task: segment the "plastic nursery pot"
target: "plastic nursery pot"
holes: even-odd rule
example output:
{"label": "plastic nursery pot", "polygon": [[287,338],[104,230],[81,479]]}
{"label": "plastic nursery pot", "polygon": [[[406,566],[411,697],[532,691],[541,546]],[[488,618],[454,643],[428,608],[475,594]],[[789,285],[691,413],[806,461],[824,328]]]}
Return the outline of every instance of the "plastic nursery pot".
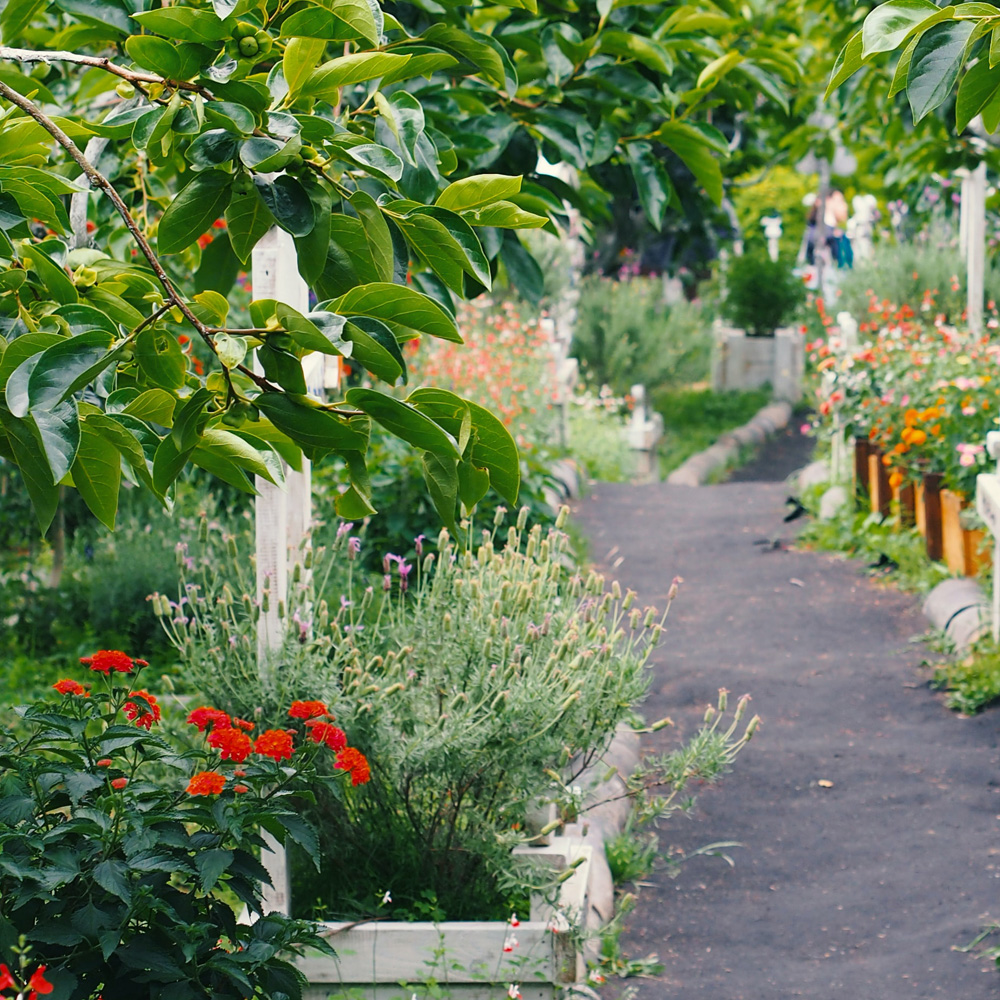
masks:
{"label": "plastic nursery pot", "polygon": [[928,558],[935,562],[943,559],[943,542],[941,492],[943,476],[937,473],[925,473],[923,477],[924,513],[926,550]]}
{"label": "plastic nursery pot", "polygon": [[869,461],[870,443],[867,436],[856,436],[854,440],[855,490],[858,497],[863,500],[867,500],[869,493]]}

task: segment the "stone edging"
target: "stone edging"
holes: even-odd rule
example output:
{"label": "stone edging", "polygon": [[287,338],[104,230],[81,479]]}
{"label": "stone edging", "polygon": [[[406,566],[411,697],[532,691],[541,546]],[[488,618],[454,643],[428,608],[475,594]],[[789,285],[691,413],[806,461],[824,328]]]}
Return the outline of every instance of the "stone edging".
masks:
{"label": "stone edging", "polygon": [[672,485],[701,486],[718,470],[725,467],[737,458],[741,449],[748,445],[761,443],[770,436],[788,425],[792,414],[792,405],[787,402],[773,402],[764,407],[748,422],[735,430],[724,434],[708,448],[692,456],[667,476],[666,482]]}
{"label": "stone edging", "polygon": [[933,588],[924,601],[923,612],[937,629],[945,634],[959,652],[966,650],[976,641],[990,632],[992,620],[992,612],[990,600],[973,578],[948,578]]}

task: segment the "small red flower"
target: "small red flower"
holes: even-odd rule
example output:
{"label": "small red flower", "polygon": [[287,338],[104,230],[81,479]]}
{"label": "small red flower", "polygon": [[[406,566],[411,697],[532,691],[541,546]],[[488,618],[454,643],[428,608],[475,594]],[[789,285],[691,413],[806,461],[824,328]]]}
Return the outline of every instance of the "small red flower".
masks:
{"label": "small red flower", "polygon": [[209,245],[212,241],[212,237],[211,233],[206,233],[197,238],[197,243],[199,247],[203,249]]}
{"label": "small red flower", "polygon": [[130,721],[134,721],[137,727],[150,730],[153,723],[161,720],[161,710],[155,697],[143,690],[135,690],[123,706],[123,712]]}
{"label": "small red flower", "polygon": [[0,963],[0,989],[13,988],[17,987],[16,981],[13,978],[7,965]]}
{"label": "small red flower", "polygon": [[220,794],[224,787],[226,779],[223,775],[212,771],[203,771],[192,776],[187,787],[187,793],[193,796],[200,795],[213,795]]}
{"label": "small red flower", "polygon": [[114,789],[119,790],[124,789],[128,783],[128,779],[124,777],[120,777],[112,779],[111,784]]}
{"label": "small red flower", "polygon": [[315,717],[326,716],[330,714],[326,705],[320,701],[293,701],[288,713],[292,717],[300,719],[307,720]]}
{"label": "small red flower", "polygon": [[97,228],[95,223],[91,220],[87,220],[86,225],[86,233],[93,233]]}
{"label": "small red flower", "polygon": [[63,695],[74,695],[88,697],[89,693],[84,686],[72,679],[62,679],[52,686],[57,692]]}
{"label": "small red flower", "polygon": [[219,727],[213,730],[207,738],[209,745],[221,751],[222,760],[231,760],[238,763],[247,759],[253,749],[253,744],[250,738],[246,733],[234,728]]}
{"label": "small red flower", "polygon": [[232,722],[233,726],[243,730],[250,731],[255,728],[255,723],[239,718],[233,718]]}
{"label": "small red flower", "polygon": [[309,729],[309,736],[316,744],[325,743],[331,750],[338,751],[346,747],[347,743],[345,732],[333,724],[317,719],[311,719],[306,724]]}
{"label": "small red flower", "polygon": [[353,747],[345,747],[336,754],[335,766],[350,773],[353,787],[370,781],[370,769],[367,759],[360,751]]}
{"label": "small red flower", "polygon": [[108,767],[112,766],[113,762],[112,758],[101,758],[96,763],[98,767]]}
{"label": "small red flower", "polygon": [[231,720],[228,714],[220,710],[206,706],[202,706],[196,709],[189,714],[187,722],[197,727],[199,731],[204,732],[210,725],[213,729],[216,727],[227,728],[231,727]]}
{"label": "small red flower", "polygon": [[257,739],[254,745],[254,752],[261,756],[266,756],[278,761],[291,758],[293,750],[292,735],[282,730],[272,729],[264,732]]}
{"label": "small red flower", "polygon": [[52,992],[55,986],[44,978],[44,974],[46,966],[42,965],[33,973],[28,982],[28,987],[39,994],[48,994]]}
{"label": "small red flower", "polygon": [[80,662],[90,667],[91,670],[107,674],[112,671],[124,673],[132,673],[137,666],[149,666],[146,661],[139,659],[134,659],[120,650],[100,650],[91,656],[82,658]]}
{"label": "small red flower", "polygon": [[236,777],[245,777],[247,772],[241,769],[235,769],[232,774]]}
{"label": "small red flower", "polygon": [[237,784],[232,787],[235,794],[244,794],[249,791],[249,787],[243,784]]}

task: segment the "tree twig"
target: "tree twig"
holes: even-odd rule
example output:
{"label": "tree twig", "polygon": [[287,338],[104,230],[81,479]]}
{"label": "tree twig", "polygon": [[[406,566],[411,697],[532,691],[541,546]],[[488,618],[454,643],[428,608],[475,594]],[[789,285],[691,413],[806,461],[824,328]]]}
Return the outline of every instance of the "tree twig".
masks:
{"label": "tree twig", "polygon": [[0,59],[26,63],[44,63],[69,62],[101,69],[135,85],[144,84],[160,84],[171,89],[187,91],[200,94],[208,99],[214,99],[212,93],[201,85],[187,81],[173,81],[152,73],[131,70],[114,63],[108,57],[90,56],[63,50],[33,50],[0,45]]}

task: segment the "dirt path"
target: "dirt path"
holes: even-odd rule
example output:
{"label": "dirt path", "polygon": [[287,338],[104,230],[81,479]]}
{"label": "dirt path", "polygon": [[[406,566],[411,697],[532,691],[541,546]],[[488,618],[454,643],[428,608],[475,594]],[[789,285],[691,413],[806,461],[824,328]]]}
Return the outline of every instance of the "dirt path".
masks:
{"label": "dirt path", "polygon": [[[1000,760],[997,711],[967,720],[948,712],[927,686],[922,647],[910,641],[927,628],[916,599],[871,585],[856,564],[785,548],[796,526],[781,523],[787,490],[781,482],[734,482],[698,489],[665,486],[598,485],[579,506],[579,519],[592,540],[592,556],[649,602],[662,605],[673,575],[686,579],[660,652],[647,717],[670,715],[688,732],[721,685],[736,695],[748,690],[765,724],[728,779],[701,795],[693,823],[679,818],[661,832],[661,845],[691,849],[715,841],[740,841],[733,870],[717,859],[694,858],[675,881],[655,873],[629,920],[622,945],[633,958],[657,951],[666,967],[662,977],[607,984],[612,998],[631,986],[638,1000],[787,1000],[895,1000],[902,997],[977,1000],[1000,997],[1000,972],[952,949],[971,940],[985,920],[1000,918]],[[669,729],[650,737],[650,747],[665,748],[677,735]]]}

